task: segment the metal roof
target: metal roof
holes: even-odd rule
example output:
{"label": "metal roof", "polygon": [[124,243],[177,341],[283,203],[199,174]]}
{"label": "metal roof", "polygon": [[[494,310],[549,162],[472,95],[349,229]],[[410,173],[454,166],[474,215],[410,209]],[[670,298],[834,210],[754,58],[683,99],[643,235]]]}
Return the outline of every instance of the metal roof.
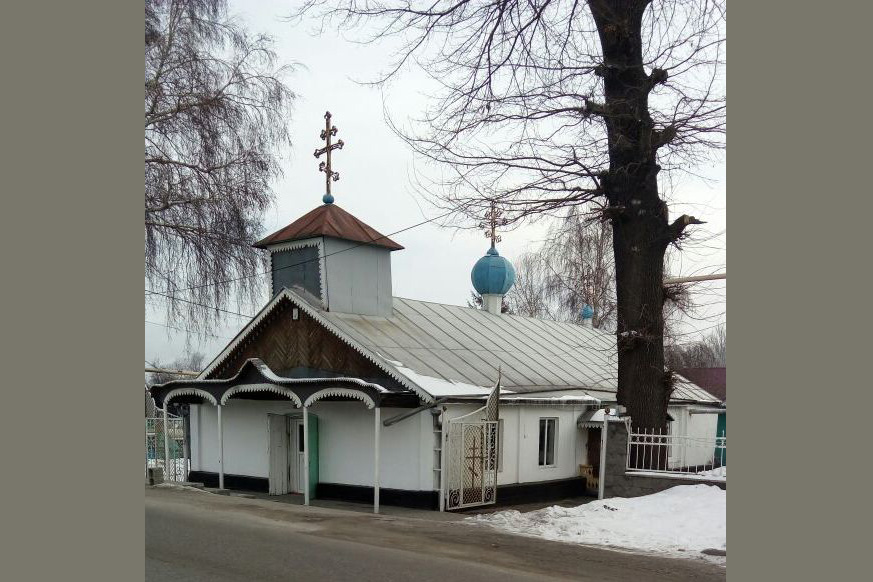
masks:
{"label": "metal roof", "polygon": [[[487,396],[496,381],[499,367],[502,373],[501,388],[504,395],[574,390],[604,401],[614,401],[617,388],[617,357],[615,336],[597,329],[566,323],[506,314],[492,314],[479,309],[393,297],[392,317],[363,315],[324,311],[312,305],[295,292],[284,288],[247,324],[197,378],[204,379],[239,346],[280,301],[291,300],[332,333],[374,363],[402,385],[427,401],[444,396]],[[670,402],[719,403],[718,399],[679,375]]]}
{"label": "metal roof", "polygon": [[314,209],[287,226],[257,242],[253,246],[259,248],[264,248],[278,243],[309,238],[316,236],[326,236],[384,247],[393,250],[399,250],[405,248],[375,230],[335,204],[324,204]]}
{"label": "metal roof", "polygon": [[[427,302],[395,297],[392,317],[383,317],[320,311],[319,315],[326,319],[345,335],[381,360],[383,365],[434,396],[466,394],[485,395],[496,379],[499,365],[502,371],[502,387],[505,393],[528,393],[552,390],[581,389],[596,397],[614,397],[617,387],[617,357],[615,336],[596,329],[573,324],[506,314],[497,315],[473,308]],[[678,377],[672,401],[719,402],[716,398],[684,378]]]}

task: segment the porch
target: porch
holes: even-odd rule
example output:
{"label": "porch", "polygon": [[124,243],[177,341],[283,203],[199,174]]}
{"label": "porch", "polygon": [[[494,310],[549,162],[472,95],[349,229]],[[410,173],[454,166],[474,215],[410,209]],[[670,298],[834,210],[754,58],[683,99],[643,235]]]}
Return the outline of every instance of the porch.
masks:
{"label": "porch", "polygon": [[[368,480],[373,513],[380,511],[380,460],[383,407],[410,407],[419,405],[419,397],[409,391],[387,388],[378,383],[338,376],[294,377],[278,376],[257,358],[246,361],[234,377],[217,380],[178,380],[151,387],[150,391],[157,406],[166,411],[169,404],[176,402],[192,405],[192,420],[197,409],[195,435],[188,435],[193,446],[192,456],[199,459],[185,479],[191,481],[202,481],[220,489],[264,489],[277,496],[299,492],[304,505],[309,505],[319,489],[319,416],[313,412],[333,403],[354,403],[356,407],[364,406],[354,416],[360,422],[363,410],[372,410],[370,447],[372,480]],[[262,466],[255,470],[227,471],[228,463],[237,468],[251,466],[252,460],[270,465],[266,475]],[[243,423],[244,414],[253,410],[262,424]],[[230,428],[234,433],[227,451],[228,413],[232,422]],[[362,452],[358,446],[355,459],[359,465]],[[211,435],[205,434],[204,425],[211,425]],[[266,433],[267,451],[263,445]]]}

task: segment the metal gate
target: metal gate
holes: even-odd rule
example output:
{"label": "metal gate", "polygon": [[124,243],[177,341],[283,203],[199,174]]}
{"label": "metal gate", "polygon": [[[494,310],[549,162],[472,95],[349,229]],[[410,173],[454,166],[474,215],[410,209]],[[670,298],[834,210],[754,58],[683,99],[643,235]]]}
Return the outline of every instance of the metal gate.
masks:
{"label": "metal gate", "polygon": [[447,511],[475,506],[495,504],[496,500],[497,479],[498,421],[462,421],[456,420],[447,422],[446,449],[446,493],[445,502]]}
{"label": "metal gate", "polygon": [[167,414],[166,427],[163,417],[145,417],[145,423],[146,475],[149,468],[159,467],[163,469],[163,477],[165,481],[183,482],[187,481],[189,466],[189,458],[185,436],[185,426],[183,417]]}

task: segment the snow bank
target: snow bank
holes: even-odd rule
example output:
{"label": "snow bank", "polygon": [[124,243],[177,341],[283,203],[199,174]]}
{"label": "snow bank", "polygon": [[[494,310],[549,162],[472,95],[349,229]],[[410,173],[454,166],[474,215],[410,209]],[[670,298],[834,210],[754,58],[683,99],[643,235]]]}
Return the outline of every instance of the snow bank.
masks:
{"label": "snow bank", "polygon": [[699,472],[698,471],[697,475],[705,476],[718,477],[726,477],[726,465],[718,468]]}
{"label": "snow bank", "polygon": [[155,485],[155,487],[169,489],[188,491],[194,491],[204,493],[211,493],[200,488],[181,484],[173,482],[165,482]]}
{"label": "snow bank", "polygon": [[526,513],[510,510],[475,516],[468,519],[513,533],[564,542],[610,546],[640,551],[663,553],[680,557],[702,557],[700,551],[710,548],[726,550],[726,491],[712,485],[698,484],[679,486],[651,495],[634,498],[611,498],[569,508],[554,506]]}

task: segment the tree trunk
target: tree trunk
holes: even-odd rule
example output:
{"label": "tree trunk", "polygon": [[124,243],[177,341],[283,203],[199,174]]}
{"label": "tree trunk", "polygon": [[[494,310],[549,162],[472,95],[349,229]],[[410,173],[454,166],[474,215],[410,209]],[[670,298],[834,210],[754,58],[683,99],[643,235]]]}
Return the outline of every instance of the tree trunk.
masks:
{"label": "tree trunk", "polygon": [[612,222],[616,277],[618,366],[618,402],[626,407],[635,428],[666,429],[666,417],[670,388],[669,375],[665,372],[663,340],[663,260],[671,235],[666,205],[659,197],[657,179],[660,168],[657,163],[657,148],[662,137],[655,129],[648,108],[648,97],[655,75],[646,75],[642,57],[641,22],[647,2],[639,0],[594,0],[591,5],[603,51],[604,61],[598,72],[604,83],[605,103],[586,107],[590,111],[603,117],[607,126],[610,169],[601,178],[601,185],[608,203],[608,215]]}

